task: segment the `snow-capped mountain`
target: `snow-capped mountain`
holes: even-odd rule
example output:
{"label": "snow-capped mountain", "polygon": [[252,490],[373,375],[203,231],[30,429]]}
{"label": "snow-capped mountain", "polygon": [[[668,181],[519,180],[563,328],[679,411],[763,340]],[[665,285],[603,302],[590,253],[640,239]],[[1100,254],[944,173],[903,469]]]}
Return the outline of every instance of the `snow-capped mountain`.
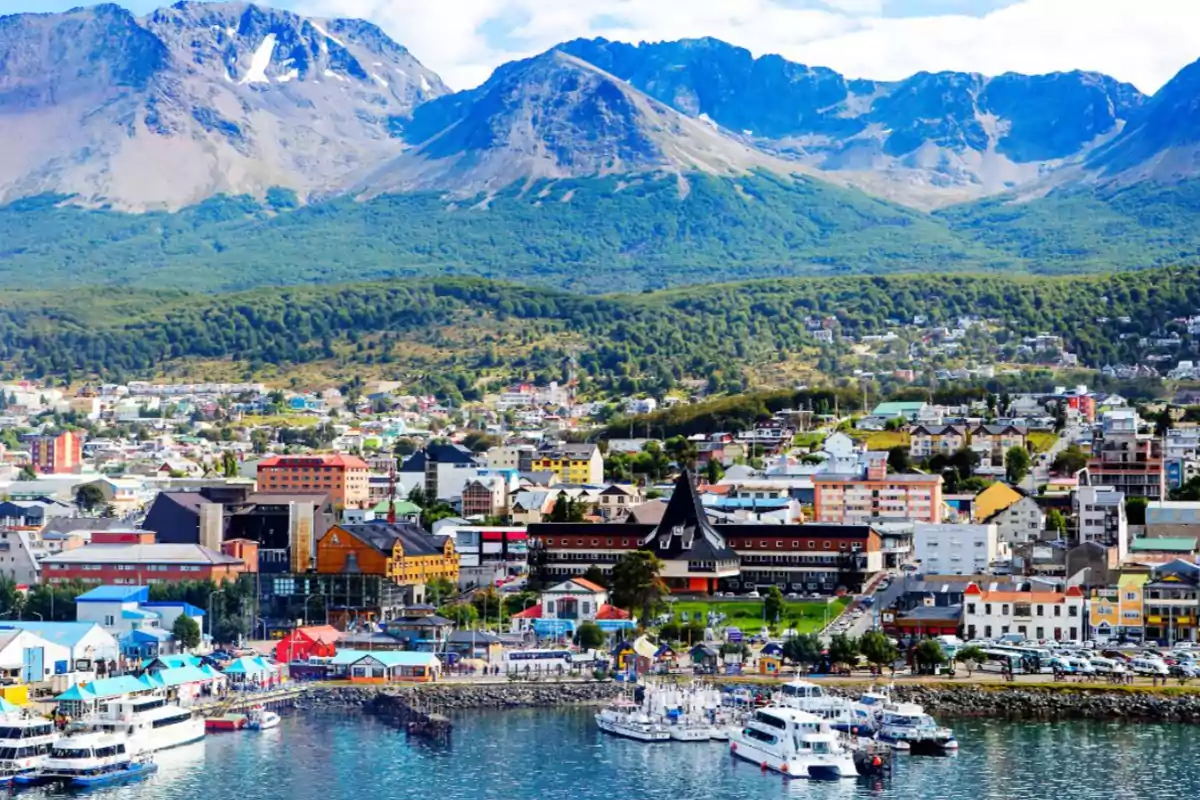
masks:
{"label": "snow-capped mountain", "polygon": [[44,193],[75,194],[78,202],[137,210],[178,208],[220,193],[262,195],[270,187],[292,188],[301,196],[338,190],[357,171],[369,169],[403,149],[397,133],[415,106],[448,92],[439,78],[372,24],[354,20],[318,20],[242,3],[182,2],[139,19],[114,4],[55,14],[24,14],[0,18],[0,140],[10,143],[0,164],[0,201]]}

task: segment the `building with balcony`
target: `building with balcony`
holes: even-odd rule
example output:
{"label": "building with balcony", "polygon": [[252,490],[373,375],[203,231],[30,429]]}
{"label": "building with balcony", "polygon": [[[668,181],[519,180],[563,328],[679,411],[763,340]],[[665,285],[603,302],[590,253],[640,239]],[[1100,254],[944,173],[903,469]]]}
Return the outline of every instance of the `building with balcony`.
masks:
{"label": "building with balcony", "polygon": [[1144,497],[1153,501],[1165,498],[1165,454],[1162,440],[1151,435],[1138,433],[1139,419],[1133,409],[1112,409],[1103,415],[1102,422],[1093,438],[1092,455],[1081,477],[1081,485],[1111,487],[1129,497]]}
{"label": "building with balcony", "polygon": [[1012,633],[1034,640],[1081,641],[1085,634],[1085,598],[1081,589],[1073,586],[1062,591],[1004,590],[985,591],[972,582],[964,591],[963,606],[964,639],[990,639]]}
{"label": "building with balcony", "polygon": [[941,522],[943,514],[942,490],[943,478],[939,475],[913,474],[887,474],[886,454],[878,454],[884,457],[870,459],[863,475],[816,474],[812,479],[814,491],[814,520],[821,523],[865,524],[878,520],[911,520],[916,522],[935,523]]}
{"label": "building with balcony", "polygon": [[30,436],[26,440],[31,456],[31,465],[35,471],[41,474],[67,474],[80,472],[82,467],[82,452],[83,438],[81,433],[76,431],[66,431],[57,435],[40,435]]}
{"label": "building with balcony", "polygon": [[923,460],[936,455],[951,455],[966,446],[968,442],[968,432],[966,426],[950,424],[946,425],[917,425],[910,430],[910,456],[916,460]]}
{"label": "building with balcony", "polygon": [[1199,625],[1197,619],[1200,612],[1200,567],[1191,561],[1176,559],[1154,568],[1143,588],[1143,612],[1144,634],[1146,639],[1166,642],[1169,646],[1181,641],[1196,642]]}
{"label": "building with balcony", "polygon": [[552,472],[562,483],[578,485],[600,486],[603,482],[603,457],[597,444],[561,444],[538,452],[533,458],[532,465],[534,471]]}
{"label": "building with balcony", "polygon": [[1012,425],[982,424],[970,429],[970,447],[981,456],[980,467],[993,472],[1002,472],[1006,466],[1006,453],[1013,447],[1028,449],[1028,429],[1022,426]]}
{"label": "building with balcony", "polygon": [[1072,506],[1076,536],[1078,543],[1093,542],[1116,547],[1122,560],[1129,550],[1128,524],[1125,509],[1125,495],[1114,488],[1105,486],[1080,486],[1072,495]]}

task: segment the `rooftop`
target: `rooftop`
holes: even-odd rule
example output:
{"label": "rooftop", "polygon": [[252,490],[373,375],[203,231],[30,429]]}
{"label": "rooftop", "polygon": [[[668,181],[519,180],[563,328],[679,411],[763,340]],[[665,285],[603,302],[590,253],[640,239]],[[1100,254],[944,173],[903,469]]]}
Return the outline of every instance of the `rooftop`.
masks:
{"label": "rooftop", "polygon": [[1130,551],[1135,552],[1168,552],[1191,553],[1197,549],[1197,539],[1193,537],[1174,537],[1146,538],[1136,538],[1130,542]]}
{"label": "rooftop", "polygon": [[82,564],[154,564],[228,566],[243,564],[241,560],[196,544],[175,544],[158,543],[154,544],[90,544],[48,556],[42,560],[42,565],[51,564],[71,565]]}

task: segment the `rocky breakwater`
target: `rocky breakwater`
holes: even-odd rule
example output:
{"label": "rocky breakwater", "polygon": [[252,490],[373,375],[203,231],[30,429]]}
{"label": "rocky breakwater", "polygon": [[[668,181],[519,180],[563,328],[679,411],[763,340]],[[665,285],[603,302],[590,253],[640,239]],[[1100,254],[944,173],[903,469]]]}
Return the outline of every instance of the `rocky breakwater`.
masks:
{"label": "rocky breakwater", "polygon": [[1165,690],[1139,690],[1135,688],[1045,687],[1010,685],[935,685],[896,686],[892,694],[895,699],[920,704],[937,717],[986,717],[1019,720],[1075,720],[1084,719],[1200,723],[1200,690],[1192,691],[1185,688]]}
{"label": "rocky breakwater", "polygon": [[620,695],[621,684],[604,681],[582,682],[442,683],[381,687],[345,686],[316,688],[297,701],[297,708],[339,708],[354,707],[383,716],[392,716],[395,709],[401,706],[437,713],[479,708],[498,709],[536,707],[540,708],[604,702]]}

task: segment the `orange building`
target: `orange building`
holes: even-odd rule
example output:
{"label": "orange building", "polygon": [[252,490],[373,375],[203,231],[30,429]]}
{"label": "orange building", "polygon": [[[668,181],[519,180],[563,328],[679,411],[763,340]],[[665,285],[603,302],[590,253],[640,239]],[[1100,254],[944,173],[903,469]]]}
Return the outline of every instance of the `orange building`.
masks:
{"label": "orange building", "polygon": [[317,572],[324,574],[354,573],[384,576],[401,586],[423,586],[438,578],[457,583],[459,575],[459,558],[451,538],[433,536],[416,525],[405,523],[392,524],[368,523],[359,525],[334,525],[319,541],[317,547]]}
{"label": "orange building", "polygon": [[359,457],[336,454],[330,455],[277,456],[263,460],[257,467],[257,487],[260,492],[303,494],[327,493],[335,505],[346,508],[356,508],[365,507],[369,500],[369,466]]}
{"label": "orange building", "polygon": [[32,436],[28,441],[30,448],[32,465],[36,472],[43,474],[65,474],[81,472],[83,437],[77,432],[67,431],[55,436]]}
{"label": "orange building", "polygon": [[886,459],[872,461],[864,476],[828,474],[813,475],[815,521],[822,523],[866,523],[872,520],[893,518],[938,524],[942,519],[942,477],[938,475],[912,474],[886,474]]}

